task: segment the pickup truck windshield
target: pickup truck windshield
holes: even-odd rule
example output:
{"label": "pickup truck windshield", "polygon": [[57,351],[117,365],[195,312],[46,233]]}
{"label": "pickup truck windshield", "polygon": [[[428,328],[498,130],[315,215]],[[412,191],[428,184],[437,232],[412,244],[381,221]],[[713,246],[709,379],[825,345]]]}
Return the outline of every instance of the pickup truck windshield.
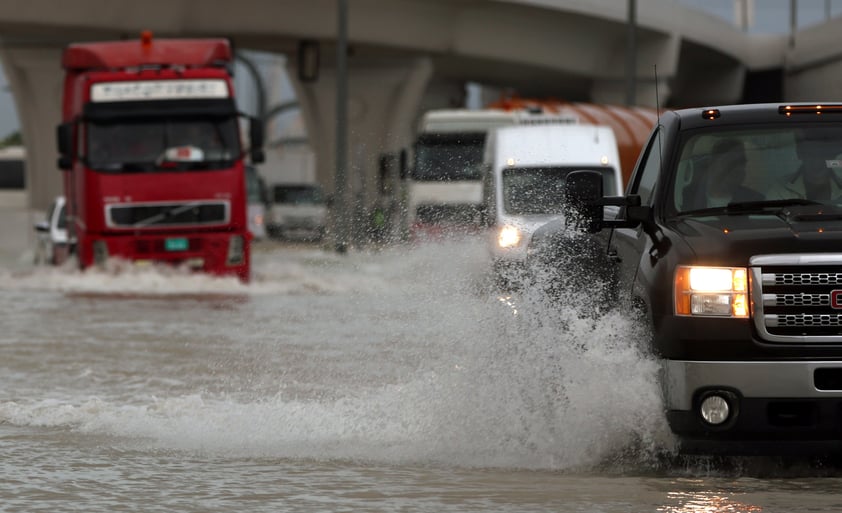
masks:
{"label": "pickup truck windshield", "polygon": [[842,204],[842,124],[797,124],[789,122],[775,127],[751,127],[712,131],[706,130],[695,131],[682,142],[672,190],[672,205],[676,214],[707,214],[720,210],[729,213],[750,213],[758,209],[803,204],[820,204],[836,206]]}
{"label": "pickup truck windshield", "polygon": [[95,170],[107,172],[138,172],[159,170],[222,169],[231,167],[240,154],[237,122],[235,118],[214,118],[190,119],[180,118],[175,120],[151,119],[124,121],[93,121],[86,124],[87,134],[87,150],[86,161],[89,167]]}

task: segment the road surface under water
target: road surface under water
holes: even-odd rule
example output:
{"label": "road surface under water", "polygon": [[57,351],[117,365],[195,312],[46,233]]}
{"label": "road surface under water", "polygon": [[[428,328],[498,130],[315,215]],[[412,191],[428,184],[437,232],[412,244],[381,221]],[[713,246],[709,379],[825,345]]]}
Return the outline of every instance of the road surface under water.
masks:
{"label": "road surface under water", "polygon": [[264,245],[256,249],[252,284],[156,269],[113,268],[83,273],[70,268],[34,268],[16,260],[0,268],[0,511],[135,512],[295,511],[542,512],[777,512],[842,510],[842,471],[825,463],[673,458],[656,383],[657,363],[639,348],[646,334],[617,311],[596,320],[579,317],[573,304],[560,307],[499,294],[486,285],[487,262],[481,241],[466,241],[338,255],[315,248]]}

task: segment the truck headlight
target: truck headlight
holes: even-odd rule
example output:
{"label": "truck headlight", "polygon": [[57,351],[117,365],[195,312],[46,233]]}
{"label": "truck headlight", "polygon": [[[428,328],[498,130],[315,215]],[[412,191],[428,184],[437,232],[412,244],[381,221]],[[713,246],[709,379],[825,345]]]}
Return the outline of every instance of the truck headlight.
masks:
{"label": "truck headlight", "polygon": [[749,317],[748,296],[748,274],[746,268],[687,266],[679,266],[676,271],[675,278],[675,311],[677,315],[710,316],[745,318]]}
{"label": "truck headlight", "polygon": [[517,246],[520,242],[522,238],[522,235],[520,231],[517,227],[509,225],[505,225],[500,230],[497,237],[498,246],[502,248],[508,248]]}

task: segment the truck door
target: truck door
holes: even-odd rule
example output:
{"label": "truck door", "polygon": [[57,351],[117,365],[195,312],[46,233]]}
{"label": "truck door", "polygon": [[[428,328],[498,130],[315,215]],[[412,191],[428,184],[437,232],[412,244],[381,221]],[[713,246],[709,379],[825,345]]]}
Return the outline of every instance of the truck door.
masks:
{"label": "truck door", "polygon": [[[608,256],[617,263],[619,274],[618,283],[621,302],[630,301],[634,303],[647,297],[642,291],[646,285],[639,283],[648,273],[639,274],[641,266],[653,266],[649,254],[653,244],[651,239],[645,232],[642,225],[632,228],[615,228],[609,240]],[[644,150],[644,154],[628,186],[627,195],[640,195],[642,206],[651,206],[658,177],[661,170],[661,159],[659,139],[661,129],[656,129],[652,134]],[[625,216],[621,210],[620,217]]]}

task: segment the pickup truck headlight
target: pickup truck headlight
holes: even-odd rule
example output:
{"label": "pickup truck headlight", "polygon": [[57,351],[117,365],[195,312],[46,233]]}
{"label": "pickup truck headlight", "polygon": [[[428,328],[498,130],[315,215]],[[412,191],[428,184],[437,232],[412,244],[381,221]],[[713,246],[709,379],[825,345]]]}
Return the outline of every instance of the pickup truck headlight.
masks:
{"label": "pickup truck headlight", "polygon": [[506,225],[499,229],[497,241],[500,248],[507,248],[514,247],[520,244],[522,236],[520,231],[516,226]]}
{"label": "pickup truck headlight", "polygon": [[749,314],[748,299],[748,274],[746,268],[689,266],[679,266],[676,271],[675,278],[675,311],[677,315],[747,318]]}

